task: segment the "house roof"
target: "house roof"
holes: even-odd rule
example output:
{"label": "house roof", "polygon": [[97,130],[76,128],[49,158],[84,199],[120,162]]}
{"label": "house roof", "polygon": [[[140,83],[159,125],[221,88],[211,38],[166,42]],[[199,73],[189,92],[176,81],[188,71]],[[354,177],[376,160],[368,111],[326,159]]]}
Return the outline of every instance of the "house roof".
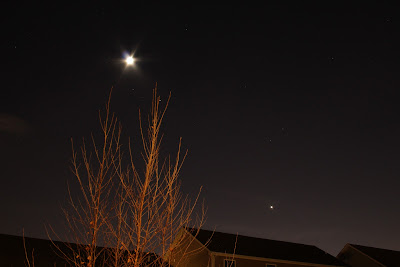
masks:
{"label": "house roof", "polygon": [[387,267],[394,267],[399,266],[400,258],[400,251],[397,251],[379,248],[365,246],[352,244],[348,244],[353,247],[372,258]]}
{"label": "house roof", "polygon": [[[56,249],[51,242],[52,241],[40,239],[35,238],[25,237],[25,242],[26,252],[29,260],[32,266],[32,254],[34,259],[34,266],[53,266],[54,263],[58,266],[64,266],[68,263],[56,254]],[[13,266],[17,267],[19,266],[23,267],[26,266],[26,258],[24,244],[24,238],[19,236],[15,236],[3,234],[0,234],[0,262],[5,266]],[[54,242],[58,245],[62,247],[62,243],[58,242]]]}
{"label": "house roof", "polygon": [[212,252],[216,252],[255,257],[274,259],[297,262],[320,264],[336,266],[345,266],[344,264],[333,256],[314,246],[288,242],[266,239],[252,237],[226,233],[204,230],[200,230],[192,228],[187,228],[187,230]]}
{"label": "house roof", "polygon": [[[56,246],[66,254],[71,254],[69,247],[70,246],[77,252],[77,244],[46,240],[28,237],[14,236],[12,235],[0,234],[0,266],[27,267],[26,260],[26,255],[30,262],[31,266],[33,265],[37,267],[52,266],[72,266],[69,262],[61,256],[61,254],[55,246]],[[159,257],[154,253],[145,253],[145,255],[149,256],[148,260],[151,262],[158,262]],[[100,253],[103,248],[104,247],[98,247]],[[100,257],[99,261],[104,260],[104,257]],[[24,245],[24,238],[25,240],[25,248]],[[31,260],[33,255],[33,261]],[[167,266],[165,263],[163,266]],[[151,266],[157,266],[156,264]]]}

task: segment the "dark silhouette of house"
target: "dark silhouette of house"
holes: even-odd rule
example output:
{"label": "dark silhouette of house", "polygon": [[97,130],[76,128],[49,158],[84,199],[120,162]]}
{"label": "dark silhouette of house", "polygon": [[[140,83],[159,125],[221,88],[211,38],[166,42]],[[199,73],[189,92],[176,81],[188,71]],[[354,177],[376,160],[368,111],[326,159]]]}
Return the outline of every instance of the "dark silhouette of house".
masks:
{"label": "dark silhouette of house", "polygon": [[[67,261],[57,255],[55,246],[48,240],[25,237],[25,243],[26,251],[24,247],[24,237],[0,234],[0,265],[2,266],[23,267],[28,266],[26,256],[28,257],[30,263],[35,265],[36,267],[41,266],[70,266]],[[64,248],[63,242],[55,242],[59,247]]]}
{"label": "dark silhouette of house", "polygon": [[[62,253],[66,253],[70,258],[72,254],[71,248],[77,252],[78,247],[76,244],[70,243],[60,242],[34,238],[0,234],[0,266],[15,267],[24,267],[29,266],[28,263],[33,267],[55,267],[72,266],[72,264],[66,260]],[[166,266],[156,254],[152,253],[145,253],[145,258],[144,266]],[[99,259],[96,263],[96,266],[112,266],[109,261],[110,257],[107,257],[107,250],[102,247],[98,247],[99,253]]]}
{"label": "dark silhouette of house", "polygon": [[397,251],[385,249],[370,247],[360,245],[350,244],[346,244],[340,252],[337,257],[339,259],[347,264],[352,267],[400,267],[400,251]]}
{"label": "dark silhouette of house", "polygon": [[252,237],[190,228],[184,228],[180,234],[183,238],[182,247],[190,247],[187,251],[198,251],[187,256],[183,250],[178,248],[170,255],[171,262],[175,267],[184,266],[189,266],[198,267],[202,266],[219,267],[239,267],[243,266],[250,267],[280,267],[311,266],[327,267],[336,266],[344,266],[346,265],[333,256],[314,246]]}

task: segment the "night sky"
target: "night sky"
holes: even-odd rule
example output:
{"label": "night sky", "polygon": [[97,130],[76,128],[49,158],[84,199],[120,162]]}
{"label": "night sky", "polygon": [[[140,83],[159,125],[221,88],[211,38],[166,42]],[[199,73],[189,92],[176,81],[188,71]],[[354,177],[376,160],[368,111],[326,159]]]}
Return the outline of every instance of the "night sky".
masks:
{"label": "night sky", "polygon": [[[194,196],[200,186],[205,186],[202,195],[208,208],[206,229],[315,245],[335,256],[346,243],[400,250],[400,152],[400,75],[400,8],[375,2],[370,5],[354,6],[325,1],[319,5],[286,4],[276,5],[191,4],[165,5],[144,1],[74,4],[55,1],[51,4],[16,3],[2,10],[0,125],[0,233],[21,235],[23,227],[27,236],[46,238],[45,224],[59,226],[62,219],[60,207],[65,205],[67,181],[73,180],[69,162],[71,158],[71,137],[78,142],[99,129],[97,113],[104,105],[111,87],[114,86],[112,107],[124,125],[124,135],[139,141],[138,108],[145,112],[149,109],[155,82],[164,102],[170,91],[172,95],[163,130],[165,137],[163,152],[175,153],[180,136],[189,152],[181,173],[184,192]],[[123,59],[124,53],[134,53],[137,61],[134,67],[126,68]]]}

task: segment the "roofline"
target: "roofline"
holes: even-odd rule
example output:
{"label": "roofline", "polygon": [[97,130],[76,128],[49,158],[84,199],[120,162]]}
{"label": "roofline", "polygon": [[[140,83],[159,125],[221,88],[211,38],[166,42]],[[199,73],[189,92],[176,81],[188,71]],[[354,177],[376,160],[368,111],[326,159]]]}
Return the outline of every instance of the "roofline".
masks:
{"label": "roofline", "polygon": [[275,239],[263,238],[255,236],[249,235],[241,235],[237,233],[235,235],[234,233],[218,231],[205,229],[199,228],[193,228],[193,227],[189,229],[193,229],[203,231],[208,231],[213,233],[218,233],[222,234],[238,236],[250,238],[262,240],[268,240],[272,241],[281,242],[298,245],[308,246],[313,247],[319,248],[314,245],[299,243],[294,242]]}
{"label": "roofline", "polygon": [[342,267],[346,265],[334,265],[315,263],[306,262],[292,261],[279,259],[250,256],[243,255],[237,254],[226,253],[218,252],[211,252],[212,255],[217,256],[223,256],[233,258],[239,258],[253,260],[270,261],[274,261],[274,262],[291,264],[295,263],[295,264],[307,266],[324,267],[329,266]]}
{"label": "roofline", "polygon": [[[319,267],[317,266],[322,266],[324,267],[328,265],[329,266],[337,266],[341,267],[345,265],[333,265],[314,263],[307,262],[291,261],[278,259],[259,257],[253,256],[249,256],[237,254],[225,253],[213,251],[211,250],[206,246],[192,234],[184,227],[184,230],[188,232],[196,241],[199,244],[203,247],[208,251],[210,255],[219,256],[229,256],[233,258],[238,257],[246,259],[251,259],[255,260],[256,259],[266,261],[274,261],[282,263],[294,263],[302,265],[314,266]],[[280,241],[278,242],[283,242],[295,244],[299,244],[297,243],[283,241]],[[305,245],[307,246],[311,246],[316,248],[319,249],[318,247],[311,245]],[[228,234],[232,235],[230,234],[232,233],[227,233],[219,232],[217,233]],[[255,237],[251,237],[251,238],[262,239],[262,238]],[[191,228],[194,229],[202,231],[201,230],[201,229]],[[335,257],[331,255],[332,257],[337,258]],[[277,241],[279,240],[275,240],[273,241]],[[215,232],[214,230],[213,233]],[[211,238],[212,240],[212,235]],[[303,245],[305,244],[300,244]]]}
{"label": "roofline", "polygon": [[[233,258],[236,257],[247,259],[251,259],[256,260],[256,259],[266,261],[274,261],[282,263],[294,263],[302,265],[314,266],[319,267],[317,266],[321,266],[325,267],[327,264],[310,263],[308,262],[291,261],[278,259],[259,257],[242,255],[238,254],[225,253],[213,251],[211,250],[206,246],[195,236],[184,227],[182,228],[187,232],[195,239],[197,243],[208,251],[210,255],[219,256],[229,256]],[[341,267],[345,265],[328,265],[329,266],[336,266]],[[261,239],[262,238],[252,237],[253,238]],[[197,229],[195,230],[200,230],[201,232],[201,229]],[[224,233],[227,234],[231,234],[229,233]],[[311,245],[306,245],[309,246],[313,246]],[[289,242],[287,243],[291,243],[293,242]],[[296,244],[298,243],[294,243],[292,244]],[[218,232],[221,233],[223,232]]]}
{"label": "roofline", "polygon": [[[199,240],[197,239],[197,235],[195,236],[189,231],[185,228],[187,227],[183,227],[184,231],[186,231],[200,246],[207,250],[210,255],[213,252]],[[195,229],[199,231],[201,229]]]}
{"label": "roofline", "polygon": [[[193,243],[191,242],[197,242],[200,246],[199,251],[206,250],[207,250],[209,255],[210,255],[211,251],[205,246],[186,229],[186,227],[181,227],[181,228],[178,232],[175,237],[182,235],[187,235],[189,239],[190,237],[189,244],[189,245]],[[160,257],[165,261],[168,260],[171,255],[171,251],[169,251],[163,256]],[[176,245],[177,240],[176,238],[175,239],[171,244],[173,247],[175,243]]]}
{"label": "roofline", "polygon": [[352,244],[348,243],[347,243],[344,248],[340,251],[338,255],[344,251],[346,247],[352,247],[352,248],[360,253],[373,261],[383,267],[386,267],[386,265],[385,265],[373,258],[367,254],[366,254],[355,247]]}
{"label": "roofline", "polygon": [[345,245],[337,255],[336,257],[337,257],[351,244],[347,243]]}

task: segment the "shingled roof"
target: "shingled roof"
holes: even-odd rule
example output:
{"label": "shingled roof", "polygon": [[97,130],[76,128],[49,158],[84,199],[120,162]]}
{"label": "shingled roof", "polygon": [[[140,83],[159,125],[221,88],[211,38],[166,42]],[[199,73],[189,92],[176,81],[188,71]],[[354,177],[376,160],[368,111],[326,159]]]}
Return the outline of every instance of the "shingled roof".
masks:
{"label": "shingled roof", "polygon": [[365,246],[352,244],[348,244],[351,246],[355,248],[366,255],[382,264],[387,267],[398,267],[400,263],[400,251],[397,251],[379,248]]}
{"label": "shingled roof", "polygon": [[[187,228],[188,232],[189,232],[212,252],[216,252],[247,256],[298,262],[319,264],[335,266],[345,266],[344,264],[333,256],[314,246],[288,242],[266,239],[252,237],[226,233],[204,230],[200,230],[192,228]],[[236,248],[235,250],[235,243],[237,239]]]}

